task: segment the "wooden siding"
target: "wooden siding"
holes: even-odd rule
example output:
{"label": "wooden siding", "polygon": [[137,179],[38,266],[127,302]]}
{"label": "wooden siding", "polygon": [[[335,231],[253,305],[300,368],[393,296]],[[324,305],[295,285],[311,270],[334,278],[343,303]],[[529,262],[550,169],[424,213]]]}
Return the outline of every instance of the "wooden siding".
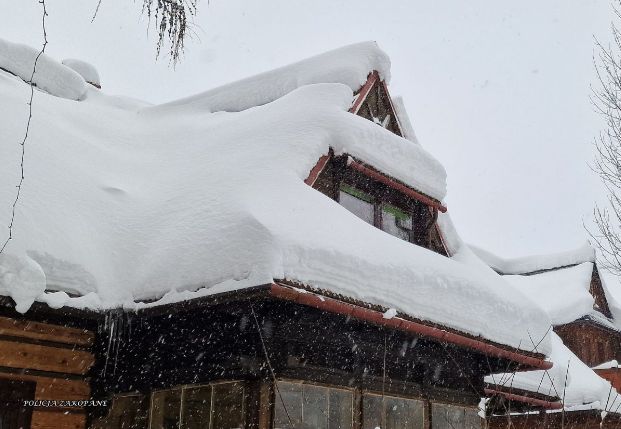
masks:
{"label": "wooden siding", "polygon": [[599,376],[609,381],[612,385],[617,391],[621,391],[621,369],[617,368],[613,368],[609,369],[599,369],[595,371]]}
{"label": "wooden siding", "polygon": [[578,320],[568,324],[556,326],[554,330],[561,338],[566,346],[579,358],[586,364],[591,367],[610,361],[614,359],[621,360],[621,335],[619,332],[609,329],[586,320]]}
{"label": "wooden siding", "polygon": [[[0,316],[0,378],[30,382],[35,382],[34,400],[85,400],[91,398],[91,390],[87,376],[96,359],[90,349],[95,342],[95,334],[88,330],[30,320],[23,317],[12,317]],[[34,407],[30,427],[38,429],[82,429],[86,427],[86,413],[84,409],[76,408],[56,407],[52,408]]]}

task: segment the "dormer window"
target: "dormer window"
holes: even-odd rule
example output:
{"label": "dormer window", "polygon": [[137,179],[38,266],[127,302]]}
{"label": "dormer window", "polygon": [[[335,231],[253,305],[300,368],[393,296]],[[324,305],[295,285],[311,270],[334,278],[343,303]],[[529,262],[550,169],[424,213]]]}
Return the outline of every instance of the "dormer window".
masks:
{"label": "dormer window", "polygon": [[446,210],[440,202],[415,192],[401,184],[395,184],[394,180],[346,155],[336,156],[331,154],[321,159],[307,180],[307,184],[340,203],[345,208],[362,220],[398,238],[429,249],[446,256],[447,253],[436,225],[438,210]]}
{"label": "dormer window", "polygon": [[382,206],[382,222],[381,229],[386,232],[392,235],[407,241],[412,241],[413,225],[413,219],[411,214],[395,206],[384,203]]}
{"label": "dormer window", "polygon": [[353,187],[346,184],[341,184],[339,195],[339,203],[358,217],[371,225],[375,225],[375,215],[374,198],[370,195]]}
{"label": "dormer window", "polygon": [[[430,214],[426,207],[419,203],[410,203],[404,200],[400,202],[400,196],[383,189],[378,193],[376,189],[374,193],[364,191],[345,182],[340,183],[338,202],[344,207],[364,221],[400,239],[418,244],[422,244],[425,239],[425,228],[419,228],[418,234],[414,227],[415,223],[413,213],[419,213],[420,222],[429,222]],[[403,203],[397,206],[396,201]]]}

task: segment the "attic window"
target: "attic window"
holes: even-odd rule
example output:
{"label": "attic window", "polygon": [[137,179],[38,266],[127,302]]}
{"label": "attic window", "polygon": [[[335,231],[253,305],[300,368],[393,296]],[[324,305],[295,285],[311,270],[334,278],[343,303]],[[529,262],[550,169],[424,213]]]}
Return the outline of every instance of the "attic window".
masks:
{"label": "attic window", "polygon": [[371,225],[375,225],[375,215],[374,200],[372,196],[366,193],[346,184],[341,184],[340,188],[339,199],[340,204],[358,217]]}
{"label": "attic window", "polygon": [[414,223],[411,210],[399,207],[397,205],[382,201],[381,196],[373,197],[372,195],[345,183],[340,184],[339,201],[341,205],[366,222],[377,227],[390,234],[406,241],[411,242],[415,239],[413,229]]}
{"label": "attic window", "polygon": [[392,235],[410,242],[412,233],[413,223],[412,215],[401,209],[389,204],[382,204],[382,230]]}

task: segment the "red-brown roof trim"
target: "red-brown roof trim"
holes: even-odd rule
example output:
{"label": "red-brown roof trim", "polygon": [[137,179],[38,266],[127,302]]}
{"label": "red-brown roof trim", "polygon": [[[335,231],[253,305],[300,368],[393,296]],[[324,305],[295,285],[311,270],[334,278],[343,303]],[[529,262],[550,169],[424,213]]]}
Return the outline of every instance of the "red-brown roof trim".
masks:
{"label": "red-brown roof trim", "polygon": [[485,388],[484,391],[487,396],[497,395],[502,396],[509,400],[525,403],[546,409],[555,410],[562,409],[564,405],[560,402],[554,402],[530,397],[488,388]]}
{"label": "red-brown roof trim", "polygon": [[489,343],[435,327],[428,326],[421,323],[396,317],[386,319],[382,312],[317,294],[312,292],[274,283],[269,287],[269,293],[274,297],[319,309],[325,311],[344,315],[376,324],[454,344],[475,350],[487,355],[510,360],[527,366],[533,369],[548,369],[552,368],[552,363],[539,358],[504,349]]}
{"label": "red-brown roof trim", "polygon": [[352,113],[357,114],[363,102],[368,95],[375,82],[379,80],[379,75],[377,71],[373,71],[368,77],[365,83],[360,89],[352,106],[348,111]]}
{"label": "red-brown roof trim", "polygon": [[305,182],[308,185],[312,187],[320,174],[323,170],[330,159],[332,154],[328,154],[322,156],[317,163],[310,172]]}
{"label": "red-brown roof trim", "polygon": [[444,213],[447,211],[447,208],[438,201],[411,188],[391,178],[369,166],[357,161],[353,160],[349,162],[349,166],[363,174],[388,186],[412,198],[422,202],[427,205],[435,208]]}

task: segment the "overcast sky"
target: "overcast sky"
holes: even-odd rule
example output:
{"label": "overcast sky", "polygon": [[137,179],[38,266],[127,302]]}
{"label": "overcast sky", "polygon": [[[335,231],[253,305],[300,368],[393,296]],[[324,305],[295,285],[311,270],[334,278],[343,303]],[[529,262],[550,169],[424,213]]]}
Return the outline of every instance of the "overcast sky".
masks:
{"label": "overcast sky", "polygon": [[[593,204],[605,196],[600,183],[587,166],[593,158],[592,140],[602,125],[589,102],[590,85],[595,78],[592,63],[593,35],[606,39],[612,17],[608,0],[503,1],[462,1],[264,0],[201,0],[193,29],[196,37],[187,43],[184,59],[173,70],[166,57],[155,60],[155,40],[140,13],[141,0],[103,0],[97,18],[91,23],[97,0],[47,0],[49,54],[59,59],[71,57],[87,60],[99,69],[104,91],[157,102],[171,100],[344,45],[365,40],[376,40],[392,59],[391,94],[403,96],[420,142],[445,165],[448,173],[448,209],[464,239],[507,257],[562,250],[578,246],[587,239],[581,222],[590,222]],[[0,37],[37,46],[42,44],[40,6],[36,0],[0,0]]]}

